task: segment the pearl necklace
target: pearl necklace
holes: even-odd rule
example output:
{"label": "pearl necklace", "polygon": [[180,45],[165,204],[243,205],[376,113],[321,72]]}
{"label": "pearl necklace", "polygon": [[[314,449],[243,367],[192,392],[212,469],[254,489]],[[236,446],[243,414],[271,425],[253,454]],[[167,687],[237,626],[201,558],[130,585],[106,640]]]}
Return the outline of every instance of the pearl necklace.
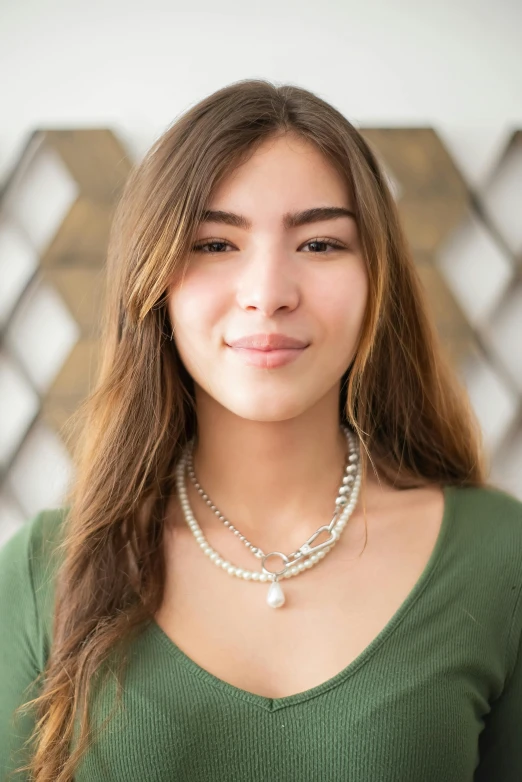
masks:
{"label": "pearl necklace", "polygon": [[[202,550],[216,566],[220,567],[231,575],[247,580],[264,582],[272,581],[267,596],[267,602],[270,607],[277,608],[283,605],[285,601],[284,593],[278,580],[295,576],[312,567],[325,557],[337,542],[356,505],[361,481],[361,471],[357,443],[349,428],[343,428],[348,444],[349,453],[346,463],[342,484],[335,502],[336,509],[330,524],[317,529],[299,549],[288,556],[281,552],[276,551],[266,554],[260,549],[252,545],[219,511],[197,481],[193,470],[193,440],[188,443],[176,467],[176,485],[184,517],[196,540]],[[218,517],[257,557],[262,559],[262,572],[236,567],[225,559],[209,545],[193,514],[188,498],[185,482],[185,471],[186,467],[200,495]],[[267,559],[275,556],[280,557],[284,566],[278,571],[270,571],[266,566]],[[329,532],[328,539],[319,544],[313,545],[319,534]]]}

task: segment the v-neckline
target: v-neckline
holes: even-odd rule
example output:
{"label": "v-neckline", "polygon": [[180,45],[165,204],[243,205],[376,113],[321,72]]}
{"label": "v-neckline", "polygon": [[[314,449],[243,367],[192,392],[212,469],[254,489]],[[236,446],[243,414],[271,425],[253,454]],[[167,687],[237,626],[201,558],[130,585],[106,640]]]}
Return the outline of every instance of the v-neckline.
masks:
{"label": "v-neckline", "polygon": [[387,623],[365,648],[342,670],[322,683],[306,690],[283,697],[271,698],[242,689],[214,675],[194,661],[167,635],[154,618],[150,622],[148,629],[154,638],[168,654],[198,677],[209,684],[220,689],[223,693],[246,701],[267,711],[274,711],[312,699],[335,687],[353,674],[366,663],[395,630],[419,598],[431,579],[441,558],[454,514],[456,487],[451,485],[443,485],[444,503],[442,520],[434,546],[422,572],[411,590]]}

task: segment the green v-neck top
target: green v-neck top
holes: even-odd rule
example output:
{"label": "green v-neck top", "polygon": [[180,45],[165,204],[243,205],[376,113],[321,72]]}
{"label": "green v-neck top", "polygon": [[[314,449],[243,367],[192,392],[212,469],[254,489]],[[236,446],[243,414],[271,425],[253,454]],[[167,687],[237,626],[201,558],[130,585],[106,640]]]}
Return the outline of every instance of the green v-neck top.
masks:
{"label": "green v-neck top", "polygon": [[[521,782],[522,776],[522,501],[495,488],[446,487],[443,520],[434,549],[418,581],[391,619],[359,656],[333,677],[306,691],[280,698],[262,697],[229,684],[202,668],[168,637],[153,620],[132,643],[121,707],[80,763],[74,782],[268,782],[326,782]],[[32,681],[45,664],[50,648],[53,595],[53,544],[58,540],[65,509],[45,509],[25,524],[0,548],[0,781],[25,758],[20,749],[31,728],[29,715],[12,727],[13,710],[28,699]],[[114,705],[115,683],[108,690],[94,693],[91,712],[98,727]]]}

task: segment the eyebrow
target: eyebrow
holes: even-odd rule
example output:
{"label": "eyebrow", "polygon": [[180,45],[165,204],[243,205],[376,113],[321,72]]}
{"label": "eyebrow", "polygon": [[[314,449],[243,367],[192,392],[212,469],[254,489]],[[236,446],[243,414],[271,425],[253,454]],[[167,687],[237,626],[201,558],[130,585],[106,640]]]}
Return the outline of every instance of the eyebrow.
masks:
{"label": "eyebrow", "polygon": [[[286,213],[283,215],[282,222],[285,229],[295,228],[306,224],[345,217],[349,217],[355,221],[356,219],[355,213],[343,207],[316,207],[294,213]],[[242,215],[220,210],[204,210],[202,217],[201,222],[212,222],[221,223],[248,230],[252,229],[252,222]]]}

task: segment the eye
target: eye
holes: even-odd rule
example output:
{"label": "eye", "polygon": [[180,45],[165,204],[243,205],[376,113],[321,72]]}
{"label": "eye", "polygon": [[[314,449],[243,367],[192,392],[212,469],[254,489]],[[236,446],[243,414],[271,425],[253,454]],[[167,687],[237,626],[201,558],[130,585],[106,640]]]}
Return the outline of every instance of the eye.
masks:
{"label": "eye", "polygon": [[202,252],[208,254],[219,254],[223,251],[214,249],[206,251],[205,247],[206,248],[210,247],[217,248],[215,247],[231,246],[230,244],[222,240],[216,239],[212,239],[205,242],[199,243],[193,246],[193,252]]}
{"label": "eye", "polygon": [[[230,243],[224,241],[219,239],[212,239],[204,242],[198,243],[193,246],[193,252],[200,252],[208,254],[219,254],[224,252],[223,247],[231,247]],[[334,240],[326,238],[315,238],[301,246],[304,247],[311,245],[327,247],[330,247],[334,249],[346,249],[344,245]],[[321,250],[314,250],[311,254],[328,254]]]}
{"label": "eye", "polygon": [[[316,238],[309,241],[301,246],[304,247],[310,245],[320,246],[327,247],[331,247],[334,249],[346,249],[344,245],[334,240],[326,238]],[[328,254],[323,251],[319,250],[320,251],[313,251],[313,254]]]}

